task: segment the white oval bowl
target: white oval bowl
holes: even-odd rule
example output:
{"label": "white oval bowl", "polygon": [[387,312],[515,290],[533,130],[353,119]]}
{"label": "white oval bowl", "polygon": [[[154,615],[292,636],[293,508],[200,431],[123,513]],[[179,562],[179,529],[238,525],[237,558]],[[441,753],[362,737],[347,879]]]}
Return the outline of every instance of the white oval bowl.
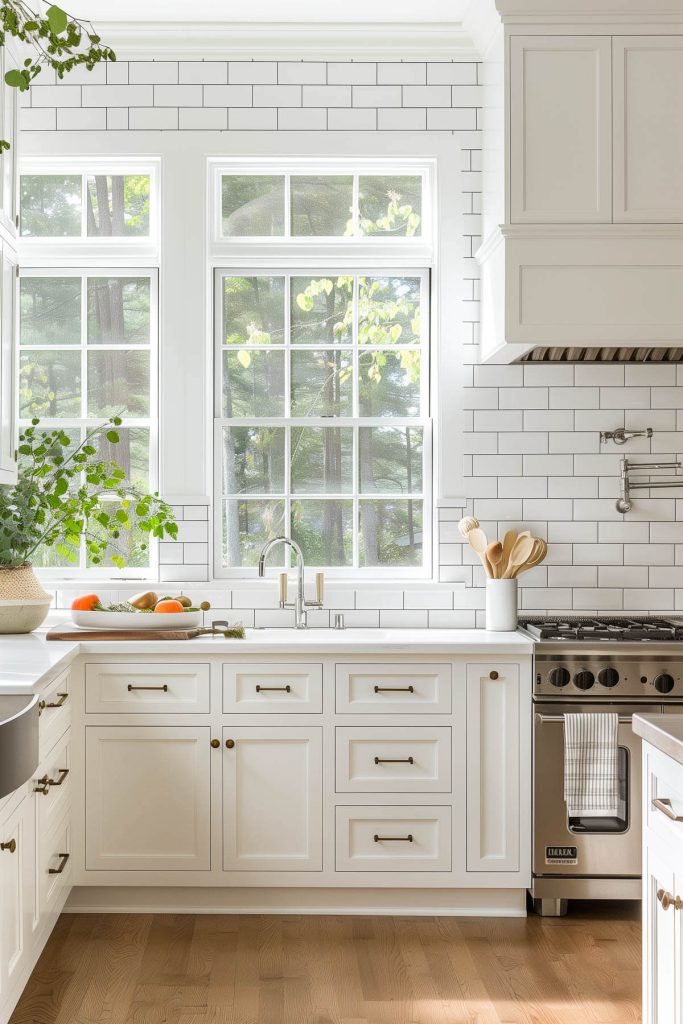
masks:
{"label": "white oval bowl", "polygon": [[183,628],[190,629],[201,625],[202,615],[201,611],[178,613],[137,613],[106,611],[84,611],[71,609],[71,616],[74,623],[80,627],[94,629],[113,629],[149,631],[154,630]]}

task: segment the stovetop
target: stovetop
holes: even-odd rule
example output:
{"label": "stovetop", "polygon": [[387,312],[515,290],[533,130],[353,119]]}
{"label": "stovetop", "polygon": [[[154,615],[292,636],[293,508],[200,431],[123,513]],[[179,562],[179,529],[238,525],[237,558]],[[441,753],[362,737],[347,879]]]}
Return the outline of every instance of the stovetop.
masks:
{"label": "stovetop", "polygon": [[661,617],[589,617],[569,616],[556,619],[541,617],[531,617],[520,619],[519,625],[533,640],[545,642],[583,643],[630,642],[683,643],[683,620],[668,619]]}

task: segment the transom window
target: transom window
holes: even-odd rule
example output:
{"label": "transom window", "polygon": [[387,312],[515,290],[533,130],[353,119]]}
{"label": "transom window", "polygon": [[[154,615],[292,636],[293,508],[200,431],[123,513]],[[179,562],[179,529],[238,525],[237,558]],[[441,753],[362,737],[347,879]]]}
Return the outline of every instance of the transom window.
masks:
{"label": "transom window", "polygon": [[[216,489],[216,575],[235,575],[255,567],[262,545],[273,535],[288,534],[301,545],[307,564],[354,574],[418,575],[426,572],[430,549],[431,437],[429,414],[429,267],[411,264],[407,244],[422,232],[423,175],[396,173],[231,175],[222,171],[217,179],[223,239],[232,231],[237,238],[291,235],[308,240],[305,262],[279,254],[276,264],[265,267],[263,256],[216,267],[214,284],[216,338],[215,439]],[[320,254],[315,237],[338,235],[341,243],[354,238],[353,258],[335,261]],[[366,249],[378,233],[391,240],[396,251],[380,264]],[[283,549],[282,564],[290,557]]]}

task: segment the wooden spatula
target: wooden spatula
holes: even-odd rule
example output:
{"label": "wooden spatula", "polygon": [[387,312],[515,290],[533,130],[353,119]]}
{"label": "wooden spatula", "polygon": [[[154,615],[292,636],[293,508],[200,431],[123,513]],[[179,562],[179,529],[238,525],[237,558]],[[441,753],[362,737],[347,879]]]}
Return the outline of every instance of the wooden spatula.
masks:
{"label": "wooden spatula", "polygon": [[507,569],[505,571],[503,578],[514,578],[518,570],[528,559],[532,552],[534,544],[534,539],[530,536],[520,536],[517,539],[510,553]]}
{"label": "wooden spatula", "polygon": [[548,546],[546,541],[538,538],[534,538],[534,543],[532,551],[528,559],[521,565],[517,569],[514,577],[518,577],[521,573],[525,572],[539,564],[544,560],[547,554]]}
{"label": "wooden spatula", "polygon": [[505,533],[503,540],[503,547],[502,558],[498,568],[499,576],[503,576],[508,566],[510,553],[518,536],[517,532],[514,530],[510,530]]}

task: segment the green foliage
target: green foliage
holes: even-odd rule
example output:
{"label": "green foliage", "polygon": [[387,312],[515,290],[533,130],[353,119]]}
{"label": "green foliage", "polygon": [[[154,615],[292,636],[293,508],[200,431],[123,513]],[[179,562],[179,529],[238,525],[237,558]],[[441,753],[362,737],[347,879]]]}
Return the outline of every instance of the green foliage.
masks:
{"label": "green foliage", "polygon": [[[0,486],[0,566],[24,565],[42,547],[53,548],[63,560],[78,565],[81,538],[85,544],[90,564],[99,565],[106,559],[121,569],[124,565],[126,548],[119,541],[133,530],[145,536],[176,538],[177,528],[171,508],[155,493],[150,495],[130,484],[123,469],[114,460],[101,458],[98,447],[104,437],[109,444],[118,444],[121,419],[113,416],[108,422],[86,432],[84,439],[75,445],[72,437],[63,429],[39,430],[38,418],[19,435],[19,480],[14,486]],[[140,546],[146,549],[146,539]]]}
{"label": "green foliage", "polygon": [[[90,23],[73,17],[56,5],[49,6],[43,15],[31,9],[24,0],[0,0],[0,46],[4,46],[8,36],[19,40],[33,49],[34,55],[26,57],[21,68],[7,70],[4,83],[25,93],[44,65],[54,69],[59,79],[75,67],[83,64],[89,71],[102,61],[116,61],[116,55],[109,47],[102,45],[101,40]],[[0,140],[0,150],[7,150],[11,145],[5,140]]]}

